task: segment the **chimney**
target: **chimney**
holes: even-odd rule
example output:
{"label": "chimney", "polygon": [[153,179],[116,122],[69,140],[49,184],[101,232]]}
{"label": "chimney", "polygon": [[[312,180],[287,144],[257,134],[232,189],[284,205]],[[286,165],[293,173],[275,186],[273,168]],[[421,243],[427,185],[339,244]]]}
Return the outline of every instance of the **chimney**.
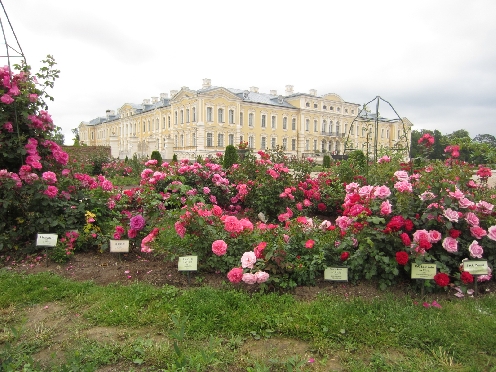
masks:
{"label": "chimney", "polygon": [[163,100],[168,99],[168,93],[160,93],[160,99]]}
{"label": "chimney", "polygon": [[253,86],[251,87],[250,88],[250,92],[258,93],[259,92],[259,88],[254,86]]}
{"label": "chimney", "polygon": [[211,87],[211,79],[205,78],[203,80],[202,89],[206,89]]}
{"label": "chimney", "polygon": [[112,110],[108,109],[106,111],[106,115],[107,121],[109,119],[111,111]]}
{"label": "chimney", "polygon": [[181,90],[189,90],[189,87],[185,86],[181,87]]}
{"label": "chimney", "polygon": [[309,94],[313,96],[316,96],[317,94],[317,90],[313,89],[310,89]]}
{"label": "chimney", "polygon": [[170,93],[171,98],[175,97],[173,96],[176,95],[178,92],[178,90],[171,90]]}
{"label": "chimney", "polygon": [[143,99],[143,105],[149,105],[150,103],[150,99]]}
{"label": "chimney", "polygon": [[292,95],[294,93],[293,90],[293,85],[286,85],[285,88],[286,88],[285,91],[286,95]]}
{"label": "chimney", "polygon": [[158,97],[151,97],[153,105],[154,104],[158,102]]}
{"label": "chimney", "polygon": [[270,95],[276,96],[277,94],[277,90],[270,90]]}

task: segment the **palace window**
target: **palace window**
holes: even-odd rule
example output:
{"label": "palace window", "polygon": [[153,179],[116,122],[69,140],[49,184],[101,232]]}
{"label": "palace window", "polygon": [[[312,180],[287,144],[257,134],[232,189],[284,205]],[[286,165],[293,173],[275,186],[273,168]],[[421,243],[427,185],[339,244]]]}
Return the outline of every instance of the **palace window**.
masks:
{"label": "palace window", "polygon": [[317,149],[317,140],[314,140],[313,143],[313,150],[316,151]]}
{"label": "palace window", "polygon": [[190,121],[190,110],[188,109],[186,109],[186,122],[189,123]]}
{"label": "palace window", "polygon": [[294,151],[296,150],[296,139],[292,139],[291,142],[291,150]]}
{"label": "palace window", "polygon": [[213,147],[213,134],[211,133],[207,133],[206,140],[206,146],[209,147]]}
{"label": "palace window", "polygon": [[287,117],[284,117],[283,120],[283,130],[287,130]]}
{"label": "palace window", "polygon": [[306,119],[305,124],[305,131],[309,131],[309,119]]}
{"label": "palace window", "polygon": [[305,145],[305,150],[308,151],[309,149],[309,140],[306,140]]}
{"label": "palace window", "polygon": [[196,109],[194,106],[192,109],[192,121],[195,122],[196,122]]}
{"label": "palace window", "polygon": [[266,149],[266,138],[267,137],[263,136],[261,138],[261,149],[264,150]]}
{"label": "palace window", "polygon": [[184,122],[184,113],[182,109],[180,112],[180,123],[183,124]]}
{"label": "palace window", "polygon": [[322,132],[325,134],[327,130],[327,124],[326,120],[323,120],[322,125]]}
{"label": "palace window", "polygon": [[314,108],[318,108],[318,104],[314,104]]}
{"label": "palace window", "polygon": [[276,148],[276,138],[271,138],[271,148],[274,149]]}
{"label": "palace window", "polygon": [[249,113],[249,126],[252,127],[254,126],[254,115],[253,113]]}
{"label": "palace window", "polygon": [[229,134],[228,139],[228,145],[232,145],[233,147],[234,143],[234,134]]}
{"label": "palace window", "polygon": [[177,111],[175,111],[175,115],[174,124],[178,124],[178,115]]}
{"label": "palace window", "polygon": [[224,110],[221,108],[219,108],[218,111],[218,122],[220,123],[224,123]]}
{"label": "palace window", "polygon": [[292,130],[295,131],[296,129],[296,118],[292,118]]}
{"label": "palace window", "polygon": [[266,116],[264,113],[261,117],[261,128],[266,128]]}
{"label": "palace window", "polygon": [[229,110],[229,124],[234,124],[234,110]]}
{"label": "palace window", "polygon": [[213,111],[212,107],[207,107],[207,122],[212,122],[213,120]]}
{"label": "palace window", "polygon": [[282,142],[282,146],[283,150],[286,150],[287,148],[287,138],[283,138]]}
{"label": "palace window", "polygon": [[220,133],[218,135],[218,139],[217,146],[220,147],[224,147],[224,134]]}
{"label": "palace window", "polygon": [[308,102],[306,102],[306,107],[310,107],[310,103]]}
{"label": "palace window", "polygon": [[255,145],[254,136],[249,136],[248,140],[249,146],[249,148],[253,148],[251,149],[255,148]]}
{"label": "palace window", "polygon": [[243,126],[243,114],[241,111],[240,114],[239,120],[240,126]]}
{"label": "palace window", "polygon": [[314,132],[318,132],[318,121],[316,120],[314,120]]}
{"label": "palace window", "polygon": [[276,129],[276,116],[272,116],[271,119],[271,127],[272,129]]}

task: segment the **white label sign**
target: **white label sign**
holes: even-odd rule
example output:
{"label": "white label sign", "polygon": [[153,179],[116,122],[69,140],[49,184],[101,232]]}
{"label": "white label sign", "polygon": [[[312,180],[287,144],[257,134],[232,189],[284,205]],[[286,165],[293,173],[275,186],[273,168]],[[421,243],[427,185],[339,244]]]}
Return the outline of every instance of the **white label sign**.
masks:
{"label": "white label sign", "polygon": [[470,261],[464,261],[463,263],[464,271],[466,271],[472,274],[473,275],[487,275],[488,273],[488,268],[487,261],[481,261],[474,260]]}
{"label": "white label sign", "polygon": [[58,237],[57,234],[42,234],[38,233],[37,236],[36,245],[39,246],[52,247],[56,246]]}
{"label": "white label sign", "polygon": [[110,252],[115,253],[128,253],[129,251],[129,240],[111,240],[109,241],[110,245]]}
{"label": "white label sign", "polygon": [[182,257],[179,257],[178,264],[178,271],[197,271],[197,256],[186,256]]}

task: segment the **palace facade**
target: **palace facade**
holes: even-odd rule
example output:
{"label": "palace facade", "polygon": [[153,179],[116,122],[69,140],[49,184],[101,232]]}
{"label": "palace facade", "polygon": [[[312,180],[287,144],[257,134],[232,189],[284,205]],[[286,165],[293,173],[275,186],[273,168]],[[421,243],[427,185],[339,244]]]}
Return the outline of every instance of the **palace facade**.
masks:
{"label": "palace facade", "polygon": [[361,111],[358,104],[346,102],[339,96],[333,93],[318,96],[316,90],[311,90],[307,93],[294,93],[292,85],[287,85],[284,96],[273,90],[268,93],[260,93],[257,87],[244,90],[212,86],[210,79],[204,79],[201,90],[192,90],[186,87],[166,93],[144,100],[142,104],[125,103],[117,111],[107,110],[105,117],[99,117],[88,122],[81,122],[78,128],[81,143],[93,146],[110,146],[113,157],[122,159],[128,156],[149,157],[154,150],[160,151],[164,159],[171,159],[174,153],[180,158],[196,159],[198,155],[205,157],[225,150],[226,146],[247,142],[250,148],[254,150],[282,147],[288,155],[300,156],[313,156],[320,153],[342,154],[351,149],[367,149],[371,153],[371,146],[392,148],[409,144],[412,124],[406,118],[390,121],[381,120],[373,126],[370,120],[358,115]]}

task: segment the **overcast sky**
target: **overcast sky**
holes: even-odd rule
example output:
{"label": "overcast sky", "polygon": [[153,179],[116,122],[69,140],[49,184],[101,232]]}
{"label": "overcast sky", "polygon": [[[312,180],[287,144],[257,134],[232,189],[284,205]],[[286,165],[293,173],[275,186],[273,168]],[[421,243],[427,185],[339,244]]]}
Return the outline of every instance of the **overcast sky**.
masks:
{"label": "overcast sky", "polygon": [[[293,85],[295,92],[307,93],[311,89],[317,89],[317,94],[336,93],[348,102],[363,104],[379,96],[390,103],[401,117],[407,117],[414,125],[413,129],[439,129],[444,135],[465,128],[473,138],[477,134],[496,134],[496,49],[494,39],[496,35],[496,1],[423,0],[409,1],[351,1],[292,1],[256,0],[246,1],[192,0],[186,1],[118,0],[2,0],[28,63],[36,70],[47,53],[53,55],[62,73],[50,94],[56,99],[48,106],[55,124],[63,128],[67,143],[72,143],[71,129],[98,116],[104,116],[107,109],[116,110],[126,102],[140,103],[145,99],[185,86],[200,90],[203,78],[210,78],[215,86],[244,89],[254,86],[267,93],[273,89],[284,95],[285,85]],[[388,105],[381,101],[379,111],[384,114]],[[3,28],[8,27],[2,12]],[[7,35],[9,45],[15,41]]]}

